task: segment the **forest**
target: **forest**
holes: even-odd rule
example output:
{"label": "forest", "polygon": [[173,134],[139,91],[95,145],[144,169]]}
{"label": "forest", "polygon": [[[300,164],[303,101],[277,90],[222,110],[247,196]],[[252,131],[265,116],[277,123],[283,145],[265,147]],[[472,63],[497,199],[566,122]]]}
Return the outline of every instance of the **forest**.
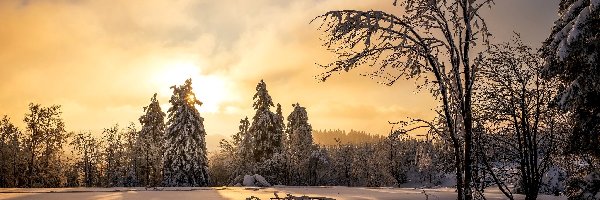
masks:
{"label": "forest", "polygon": [[[203,105],[193,92],[191,79],[173,87],[167,112],[162,110],[155,93],[147,106],[139,105],[145,111],[135,124],[107,126],[102,133],[66,131],[60,104],[47,106],[31,103],[23,119],[26,128],[20,129],[11,120],[18,120],[5,115],[0,122],[0,187],[15,188],[56,187],[197,187],[220,186],[323,186],[425,188],[454,187],[459,200],[485,199],[485,188],[498,189],[507,199],[515,199],[515,194],[523,194],[526,200],[537,199],[539,194],[565,196],[571,199],[600,199],[600,71],[598,67],[600,43],[600,0],[562,0],[555,23],[540,48],[523,41],[517,29],[510,41],[494,41],[480,9],[493,7],[493,0],[409,0],[392,2],[407,14],[398,16],[381,11],[334,10],[315,17],[309,23],[317,25],[324,46],[335,55],[335,62],[319,65],[324,72],[317,76],[318,81],[327,82],[331,77],[362,69],[371,70],[364,75],[388,87],[404,79],[414,81],[417,90],[428,92],[439,102],[434,119],[407,118],[389,122],[390,132],[380,135],[354,130],[314,130],[305,104],[293,103],[291,113],[282,113],[282,106],[269,93],[266,81],[257,82],[252,100],[253,116],[240,116],[238,131],[220,142],[218,151],[209,153],[206,148],[204,120],[197,108]],[[257,182],[246,183],[250,175]]]}

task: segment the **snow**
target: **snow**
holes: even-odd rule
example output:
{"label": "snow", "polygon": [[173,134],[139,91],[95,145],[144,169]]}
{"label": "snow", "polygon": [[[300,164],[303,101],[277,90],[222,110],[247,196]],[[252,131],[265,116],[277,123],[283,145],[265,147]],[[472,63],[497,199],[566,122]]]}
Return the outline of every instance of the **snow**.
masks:
{"label": "snow", "polygon": [[[183,187],[161,188],[145,188],[141,187],[131,188],[30,188],[0,188],[0,200],[19,199],[41,199],[48,200],[81,199],[107,200],[118,199],[147,200],[152,199],[176,199],[180,200],[189,199],[243,199],[253,196],[263,199],[269,199],[275,197],[275,193],[280,197],[284,197],[288,193],[295,196],[326,197],[341,200],[362,200],[379,199],[383,200],[400,199],[426,199],[426,194],[430,199],[449,200],[457,199],[453,188],[425,189],[401,188],[377,188],[355,187],[343,187],[339,186],[331,187],[283,187],[260,188],[254,187]],[[506,199],[500,192],[492,190],[486,192],[487,199],[494,200]],[[556,196],[540,195],[537,199],[544,200],[566,200],[565,196]],[[523,195],[516,195],[516,199],[524,199]]]}

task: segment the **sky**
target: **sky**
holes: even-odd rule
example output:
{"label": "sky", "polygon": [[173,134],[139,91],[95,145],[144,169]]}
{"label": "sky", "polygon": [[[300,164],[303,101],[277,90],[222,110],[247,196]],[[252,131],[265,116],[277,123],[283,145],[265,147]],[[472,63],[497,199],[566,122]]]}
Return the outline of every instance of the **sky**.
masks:
{"label": "sky", "polygon": [[[387,122],[402,120],[407,117],[431,119],[437,103],[427,91],[417,91],[413,80],[401,81],[392,86],[385,86],[352,71],[334,76],[325,82],[320,82],[314,77],[325,71],[316,64],[326,64],[334,60],[335,56],[324,47],[316,24],[308,24],[313,18],[327,11],[344,9],[381,10],[398,14],[398,8],[392,5],[393,0],[308,0],[296,1],[274,0],[155,0],[133,1],[101,0],[2,0],[0,6],[0,115],[8,115],[15,123],[23,128],[23,118],[30,102],[44,105],[61,105],[66,128],[71,131],[85,131],[100,132],[116,123],[124,127],[131,121],[139,125],[138,120],[154,93],[158,93],[158,99],[164,111],[169,107],[168,101],[172,93],[169,87],[192,77],[195,94],[204,104],[199,107],[208,136],[227,136],[237,131],[240,119],[253,116],[252,99],[257,83],[263,78],[274,102],[282,105],[284,117],[290,114],[294,102],[306,107],[313,129],[328,129],[359,130],[377,134],[388,134],[391,127]],[[523,40],[536,48],[546,38],[557,15],[558,0],[496,0],[496,4],[483,12],[493,37],[492,42],[509,42],[514,30],[521,33]]]}

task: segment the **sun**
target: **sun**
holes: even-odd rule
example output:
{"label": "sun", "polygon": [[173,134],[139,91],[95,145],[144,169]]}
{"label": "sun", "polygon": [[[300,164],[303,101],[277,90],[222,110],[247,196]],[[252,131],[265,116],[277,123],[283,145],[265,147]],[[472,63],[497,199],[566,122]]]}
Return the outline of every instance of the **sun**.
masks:
{"label": "sun", "polygon": [[216,75],[205,75],[201,73],[201,66],[197,63],[186,61],[171,61],[159,67],[154,76],[154,80],[153,81],[159,89],[157,92],[159,96],[166,97],[170,97],[172,94],[171,86],[176,85],[180,85],[184,83],[186,79],[192,78],[192,85],[195,95],[203,104],[198,109],[202,112],[214,113],[219,111],[222,104],[230,94],[229,89],[223,77]]}

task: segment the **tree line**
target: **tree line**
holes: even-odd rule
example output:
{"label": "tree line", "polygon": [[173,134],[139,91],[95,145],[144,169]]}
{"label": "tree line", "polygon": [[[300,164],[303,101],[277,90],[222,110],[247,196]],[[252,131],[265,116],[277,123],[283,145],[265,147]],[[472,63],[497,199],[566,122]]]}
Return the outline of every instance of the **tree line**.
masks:
{"label": "tree line", "polygon": [[144,108],[145,114],[140,117],[141,130],[137,130],[134,122],[123,128],[116,125],[104,129],[100,138],[88,131],[74,132],[67,132],[61,114],[60,106],[55,105],[47,107],[33,103],[29,105],[29,112],[24,116],[25,130],[21,130],[13,124],[8,116],[4,116],[0,122],[0,187],[87,187],[180,186],[205,186],[209,184],[208,166],[203,119],[195,106],[203,104],[195,96],[192,90],[191,79],[187,79],[183,85],[171,87],[173,93],[169,101],[171,105],[166,115],[161,109],[155,93],[149,105]]}

